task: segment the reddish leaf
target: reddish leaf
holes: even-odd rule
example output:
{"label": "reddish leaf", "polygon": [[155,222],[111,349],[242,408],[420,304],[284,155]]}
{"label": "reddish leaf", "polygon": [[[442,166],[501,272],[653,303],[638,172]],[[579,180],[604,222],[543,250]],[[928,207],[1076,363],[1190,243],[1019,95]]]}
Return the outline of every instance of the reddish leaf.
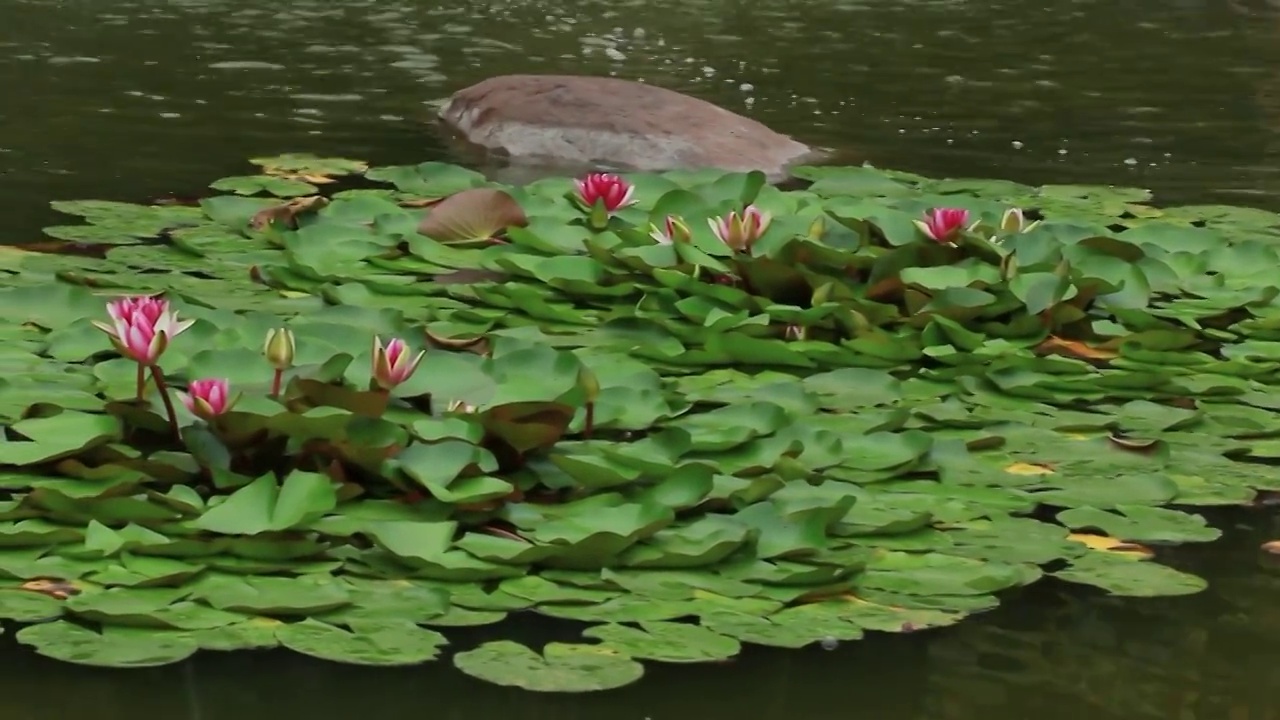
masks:
{"label": "reddish leaf", "polygon": [[501,190],[490,188],[473,188],[456,193],[435,205],[421,222],[418,229],[419,233],[443,243],[486,240],[511,226],[525,227],[529,222],[523,210],[512,196]]}

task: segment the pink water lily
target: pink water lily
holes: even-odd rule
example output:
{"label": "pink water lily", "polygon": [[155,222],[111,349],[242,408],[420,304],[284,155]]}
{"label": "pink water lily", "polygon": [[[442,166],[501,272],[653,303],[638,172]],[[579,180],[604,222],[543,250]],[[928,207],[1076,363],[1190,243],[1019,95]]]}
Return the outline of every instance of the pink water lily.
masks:
{"label": "pink water lily", "polygon": [[407,345],[402,339],[394,338],[384,346],[380,338],[375,335],[373,350],[373,378],[380,388],[389,390],[408,380],[416,370],[427,351],[420,351],[412,357]]}
{"label": "pink water lily", "polygon": [[634,186],[619,176],[611,173],[591,173],[580,179],[574,181],[580,201],[588,208],[594,208],[598,202],[602,202],[605,210],[610,213],[634,204]]}
{"label": "pink water lily", "polygon": [[660,244],[687,243],[692,242],[692,231],[682,218],[668,214],[661,228],[654,224],[650,224],[651,231],[650,236]]}
{"label": "pink water lily", "polygon": [[771,214],[753,205],[747,205],[740,215],[736,210],[722,217],[709,219],[708,222],[714,234],[728,247],[737,252],[746,252],[767,231],[772,219]]}
{"label": "pink water lily", "polygon": [[176,311],[170,310],[167,299],[158,297],[138,296],[120,298],[107,302],[107,310],[112,320],[111,324],[95,321],[94,325],[108,334],[113,344],[121,354],[143,365],[154,366],[172,339],[190,327],[195,320],[178,321]]}
{"label": "pink water lily", "polygon": [[193,380],[188,384],[188,393],[180,393],[179,397],[188,410],[201,419],[209,420],[228,411],[234,403],[230,400],[228,380],[219,378]]}
{"label": "pink water lily", "polygon": [[937,242],[947,244],[953,244],[958,234],[968,222],[969,216],[969,210],[957,208],[935,208],[926,212],[924,221],[917,220],[913,222],[926,236]]}

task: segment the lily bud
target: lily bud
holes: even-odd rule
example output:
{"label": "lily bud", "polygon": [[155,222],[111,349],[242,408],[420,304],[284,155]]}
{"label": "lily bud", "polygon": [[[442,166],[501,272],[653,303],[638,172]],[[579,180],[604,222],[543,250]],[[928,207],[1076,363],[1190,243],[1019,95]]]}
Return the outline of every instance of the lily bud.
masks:
{"label": "lily bud", "polygon": [[692,231],[680,216],[668,215],[664,221],[664,226],[660,228],[655,224],[650,224],[650,236],[660,244],[688,243],[692,242]]}
{"label": "lily bud", "polygon": [[599,396],[600,388],[598,379],[592,370],[582,365],[578,374],[578,383],[582,387],[587,403],[594,403]]}
{"label": "lily bud", "polygon": [[271,329],[267,334],[264,344],[264,355],[276,370],[283,371],[293,366],[296,348],[294,334],[287,328]]}
{"label": "lily bud", "polygon": [[229,384],[226,379],[216,378],[192,380],[188,387],[188,393],[179,393],[179,398],[189,411],[201,419],[208,421],[230,410],[236,401],[229,396]]}
{"label": "lily bud", "polygon": [[452,413],[459,413],[468,414],[475,413],[477,409],[474,405],[469,404],[460,399],[454,399],[447,404],[446,411]]}
{"label": "lily bud", "polygon": [[1010,208],[1002,215],[1000,229],[1006,233],[1023,233],[1029,231],[1038,225],[1040,221],[1034,221],[1028,224],[1022,210],[1018,208]]}
{"label": "lily bud", "polygon": [[808,239],[814,241],[819,241],[825,232],[825,216],[817,216],[811,223],[808,229],[807,234]]}
{"label": "lily bud", "polygon": [[420,351],[415,355],[411,354],[406,343],[402,339],[394,338],[384,346],[380,338],[375,336],[373,344],[372,375],[377,385],[385,390],[390,390],[409,379],[417,369],[427,351]]}
{"label": "lily bud", "polygon": [[708,219],[708,224],[717,238],[730,249],[736,252],[748,252],[751,247],[766,231],[770,225],[772,218],[771,214],[753,205],[749,205],[740,213],[733,211],[724,216]]}
{"label": "lily bud", "polygon": [[833,283],[827,282],[815,289],[811,296],[811,307],[816,307],[826,303],[829,299],[833,288]]}

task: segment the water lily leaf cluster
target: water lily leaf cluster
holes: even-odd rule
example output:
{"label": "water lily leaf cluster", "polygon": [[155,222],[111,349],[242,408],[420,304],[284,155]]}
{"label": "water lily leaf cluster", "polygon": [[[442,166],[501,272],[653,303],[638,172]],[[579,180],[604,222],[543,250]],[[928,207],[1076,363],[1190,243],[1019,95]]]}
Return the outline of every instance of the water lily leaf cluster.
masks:
{"label": "water lily leaf cluster", "polygon": [[[1155,207],[1144,190],[929,178],[868,167],[800,168],[801,190],[769,187],[760,175],[693,172],[627,175],[594,203],[566,177],[504,187],[466,169],[438,163],[370,169],[356,161],[293,155],[254,160],[261,172],[225,179],[196,204],[56,203],[84,222],[49,229],[69,253],[8,249],[0,305],[0,617],[24,625],[16,639],[51,658],[126,668],[177,662],[197,652],[282,647],[335,662],[398,666],[448,657],[463,673],[536,691],[595,691],[634,682],[647,662],[720,662],[752,644],[787,648],[951,625],[1046,577],[1132,597],[1196,593],[1205,581],[1161,563],[1161,545],[1215,540],[1219,533],[1196,508],[1244,505],[1280,487],[1280,280],[1280,215],[1242,207]],[[195,414],[140,382],[140,365],[115,349],[98,326],[112,297],[154,293],[191,325],[170,340],[154,369],[176,394],[204,378],[224,378],[235,400]],[[494,624],[520,614],[571,621],[577,640],[530,647],[506,639],[453,648],[450,627]],[[400,338],[421,363],[383,384],[386,337]],[[939,207],[967,220],[952,233],[922,220]]]}

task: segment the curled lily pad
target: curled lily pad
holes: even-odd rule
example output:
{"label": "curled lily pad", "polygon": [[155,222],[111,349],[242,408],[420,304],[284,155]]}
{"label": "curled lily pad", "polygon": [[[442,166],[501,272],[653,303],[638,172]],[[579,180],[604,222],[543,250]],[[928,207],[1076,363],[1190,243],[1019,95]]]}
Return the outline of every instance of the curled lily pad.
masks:
{"label": "curled lily pad", "polygon": [[443,243],[452,243],[487,240],[509,227],[522,227],[528,224],[528,220],[522,208],[510,194],[494,188],[472,188],[452,195],[432,207],[417,229],[420,234]]}

